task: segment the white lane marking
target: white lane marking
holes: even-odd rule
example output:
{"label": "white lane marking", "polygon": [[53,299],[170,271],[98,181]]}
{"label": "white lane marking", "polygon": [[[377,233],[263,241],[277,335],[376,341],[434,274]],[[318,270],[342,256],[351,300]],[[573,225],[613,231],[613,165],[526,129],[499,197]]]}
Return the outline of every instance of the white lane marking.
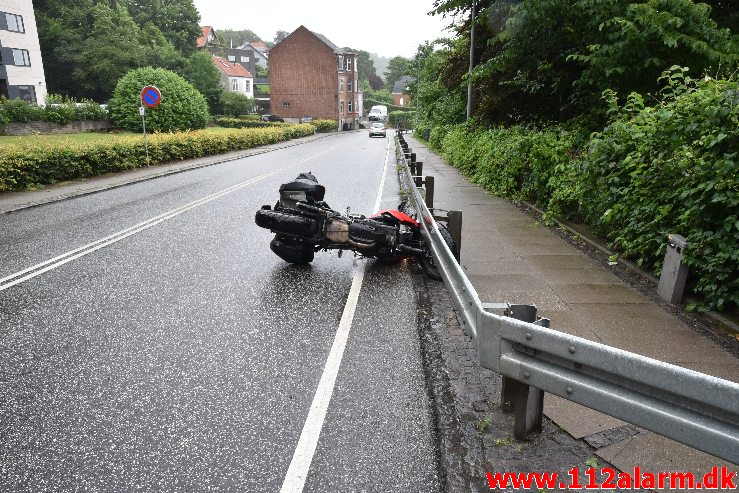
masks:
{"label": "white lane marking", "polygon": [[298,166],[318,157],[338,147],[337,144],[314,155],[294,163],[247,180],[195,201],[164,213],[86,245],[80,247],[41,263],[35,265],[0,279],[0,291],[4,290],[54,269],[97,250],[117,242],[127,237],[145,230],[155,225],[175,217],[185,212],[203,205],[207,203],[276,174]]}
{"label": "white lane marking", "polygon": [[[362,262],[356,269],[350,290],[334,340],[300,437],[280,491],[282,493],[299,493],[303,490],[325,419],[333,392],[346,345],[347,344],[363,281],[366,263]],[[385,160],[382,179],[375,203],[373,214],[379,211],[388,165],[388,160],[390,152],[390,143],[386,148]]]}

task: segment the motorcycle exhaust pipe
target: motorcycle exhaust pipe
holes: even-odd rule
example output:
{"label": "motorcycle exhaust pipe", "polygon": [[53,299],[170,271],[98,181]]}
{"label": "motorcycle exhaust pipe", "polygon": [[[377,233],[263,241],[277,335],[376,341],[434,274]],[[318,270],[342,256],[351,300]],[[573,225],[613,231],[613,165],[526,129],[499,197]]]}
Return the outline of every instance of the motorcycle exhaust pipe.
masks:
{"label": "motorcycle exhaust pipe", "polygon": [[413,254],[417,256],[424,256],[427,254],[421,249],[415,248],[402,244],[401,244],[396,248],[400,251],[405,253],[409,253]]}

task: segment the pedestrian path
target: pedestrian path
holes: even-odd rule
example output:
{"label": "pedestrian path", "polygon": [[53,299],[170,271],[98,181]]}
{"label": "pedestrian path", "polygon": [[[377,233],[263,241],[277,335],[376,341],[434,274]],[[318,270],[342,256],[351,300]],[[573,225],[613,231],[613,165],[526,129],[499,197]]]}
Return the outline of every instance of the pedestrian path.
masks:
{"label": "pedestrian path", "polygon": [[[537,305],[540,316],[549,318],[554,329],[725,379],[739,382],[739,360],[622,281],[618,277],[507,200],[491,196],[481,188],[468,182],[459,172],[409,135],[406,139],[419,161],[423,162],[423,174],[435,177],[434,206],[440,209],[463,210],[461,265],[478,293],[482,302],[505,302]],[[635,465],[655,471],[689,471],[702,474],[713,466],[726,465],[724,461],[606,415],[547,393],[544,408],[546,415],[575,438],[584,440],[597,450],[596,454],[623,471],[631,471]]]}

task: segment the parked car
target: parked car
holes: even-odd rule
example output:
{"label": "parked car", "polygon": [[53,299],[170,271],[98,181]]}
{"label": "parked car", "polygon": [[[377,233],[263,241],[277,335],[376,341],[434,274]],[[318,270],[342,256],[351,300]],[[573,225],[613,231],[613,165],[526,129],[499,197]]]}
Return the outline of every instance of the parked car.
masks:
{"label": "parked car", "polygon": [[314,118],[311,116],[304,116],[299,119],[299,123],[303,124],[304,123],[308,123],[312,122]]}
{"label": "parked car", "polygon": [[266,115],[262,115],[261,120],[267,122],[284,122],[284,119],[283,119],[276,115],[268,114],[264,114]]}
{"label": "parked car", "polygon": [[379,135],[383,137],[387,136],[385,124],[377,122],[371,124],[369,132],[369,136],[370,138],[374,136],[375,135]]}

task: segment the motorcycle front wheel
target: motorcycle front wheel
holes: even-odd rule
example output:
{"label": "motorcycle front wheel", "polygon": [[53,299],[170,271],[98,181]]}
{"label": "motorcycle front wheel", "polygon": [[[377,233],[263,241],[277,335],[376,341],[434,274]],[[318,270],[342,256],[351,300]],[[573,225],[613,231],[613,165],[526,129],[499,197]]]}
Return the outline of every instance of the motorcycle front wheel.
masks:
{"label": "motorcycle front wheel", "polygon": [[[431,278],[437,280],[443,280],[438,267],[435,263],[433,256],[427,245],[423,244],[424,255],[419,262],[423,271]],[[459,261],[460,255],[458,247],[447,228],[444,224],[438,222],[438,228],[441,235],[456,260]]]}

